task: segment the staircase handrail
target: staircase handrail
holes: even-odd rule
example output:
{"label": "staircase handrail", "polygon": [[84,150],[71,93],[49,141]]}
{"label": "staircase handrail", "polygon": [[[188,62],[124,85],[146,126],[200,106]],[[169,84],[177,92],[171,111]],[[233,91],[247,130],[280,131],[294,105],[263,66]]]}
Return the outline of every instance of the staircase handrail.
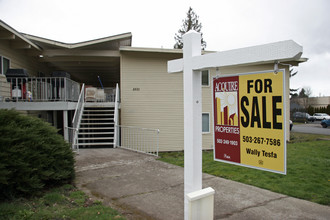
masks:
{"label": "staircase handrail", "polygon": [[118,110],[119,106],[119,87],[117,82],[116,86],[115,99],[115,103],[114,120],[114,148],[116,148],[117,144],[117,140],[118,124],[119,114]]}
{"label": "staircase handrail", "polygon": [[79,148],[77,144],[78,133],[80,126],[80,124],[84,107],[85,99],[85,84],[83,84],[82,87],[78,100],[78,103],[77,103],[74,115],[72,122],[72,125],[75,130],[72,144],[73,143],[72,147],[74,148],[75,146],[77,147],[77,151],[79,152]]}
{"label": "staircase handrail", "polygon": [[78,122],[78,120],[81,114],[81,109],[84,102],[84,98],[85,84],[83,84],[82,87],[78,100],[75,111],[74,116],[72,122],[74,128],[77,128],[77,126],[76,126]]}

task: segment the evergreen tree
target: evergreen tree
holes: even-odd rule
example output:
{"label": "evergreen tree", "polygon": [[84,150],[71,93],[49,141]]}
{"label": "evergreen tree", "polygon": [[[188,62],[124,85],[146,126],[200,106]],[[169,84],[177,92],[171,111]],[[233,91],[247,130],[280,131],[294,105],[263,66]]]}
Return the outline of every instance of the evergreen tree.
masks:
{"label": "evergreen tree", "polygon": [[[290,87],[290,95],[293,97],[298,96],[297,91],[298,93],[299,88],[297,89],[291,89]],[[293,69],[288,70],[290,71],[289,76],[290,78],[294,76],[299,72],[297,71],[293,72]]]}
{"label": "evergreen tree", "polygon": [[199,21],[199,16],[195,13],[191,7],[189,7],[189,10],[188,10],[186,19],[183,20],[182,28],[177,31],[179,32],[175,34],[175,38],[174,36],[176,42],[174,46],[175,49],[182,49],[183,47],[183,41],[182,36],[186,33],[191,30],[195,30],[197,32],[201,33],[202,38],[201,39],[201,44],[203,51],[206,47],[206,43],[203,38],[203,33],[201,32],[202,26],[202,25]]}

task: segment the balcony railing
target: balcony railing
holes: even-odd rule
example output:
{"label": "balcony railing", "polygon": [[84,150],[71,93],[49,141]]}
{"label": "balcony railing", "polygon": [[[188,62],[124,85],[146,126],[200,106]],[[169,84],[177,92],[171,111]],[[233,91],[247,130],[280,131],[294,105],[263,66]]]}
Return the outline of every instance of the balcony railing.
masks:
{"label": "balcony railing", "polygon": [[56,101],[63,101],[68,102],[70,101],[77,102],[79,98],[80,90],[80,84],[70,79],[63,77],[15,77],[13,78],[7,77],[7,87],[9,90],[6,96],[2,97],[6,101],[35,101],[39,102]]}
{"label": "balcony railing", "polygon": [[88,102],[115,102],[116,88],[110,87],[105,88],[89,87],[86,86],[85,89],[85,101]]}

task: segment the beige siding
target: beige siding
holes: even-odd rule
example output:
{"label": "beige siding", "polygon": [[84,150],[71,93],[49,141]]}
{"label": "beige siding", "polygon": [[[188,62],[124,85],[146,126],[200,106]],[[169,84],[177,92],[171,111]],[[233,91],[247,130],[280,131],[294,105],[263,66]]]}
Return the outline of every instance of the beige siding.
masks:
{"label": "beige siding", "polygon": [[30,77],[31,76],[37,76],[37,73],[40,72],[47,74],[49,73],[49,69],[43,63],[39,62],[37,56],[29,56],[28,53],[29,50],[21,49],[12,49],[10,46],[10,41],[2,40],[0,40],[0,56],[4,56],[10,60],[10,68],[22,68],[27,70]]}
{"label": "beige siding", "polygon": [[[167,60],[176,59],[175,55],[154,53],[130,52],[122,52],[121,65],[121,125],[149,128],[155,128],[160,129],[160,151],[166,151],[183,150],[183,88],[182,73],[170,74],[167,73]],[[213,149],[212,106],[212,87],[211,83],[212,77],[216,75],[216,69],[210,69],[210,86],[206,87],[202,87],[202,112],[210,113],[210,133],[203,135],[203,149]],[[248,66],[242,67],[220,68],[220,74],[231,74],[253,72],[273,69],[273,64],[268,65]],[[289,116],[289,87],[288,82],[289,78],[287,73],[287,113]],[[288,129],[287,135],[290,134]]]}
{"label": "beige siding", "polygon": [[160,129],[159,143],[162,151],[183,150],[183,97],[182,74],[167,74],[167,60],[179,58],[178,55],[167,55],[159,56],[158,54],[144,53],[139,53],[123,52],[121,62],[121,125]]}
{"label": "beige siding", "polygon": [[10,85],[11,84],[7,83],[6,78],[5,76],[0,74],[0,102],[5,100],[6,98],[10,97]]}
{"label": "beige siding", "polygon": [[[44,63],[38,62],[38,58],[35,56],[29,56],[28,54],[29,50],[21,49],[14,49],[10,47],[10,41],[4,40],[0,40],[0,56],[2,56],[10,60],[10,68],[19,68],[26,69],[30,77],[31,76],[37,76],[37,73],[40,72],[47,74],[49,73],[49,69],[47,67]],[[6,98],[10,97],[10,85],[7,81],[5,75],[0,75],[0,95],[2,98],[2,102]],[[40,113],[41,112],[35,112],[31,111],[29,112],[25,111],[21,111],[21,113],[32,115],[36,115]]]}

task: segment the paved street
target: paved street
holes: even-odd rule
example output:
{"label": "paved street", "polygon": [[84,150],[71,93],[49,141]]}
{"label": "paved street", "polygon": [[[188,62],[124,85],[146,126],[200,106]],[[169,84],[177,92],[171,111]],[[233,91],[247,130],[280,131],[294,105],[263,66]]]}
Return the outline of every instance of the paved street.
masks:
{"label": "paved street", "polygon": [[312,122],[304,124],[295,124],[293,125],[292,132],[306,133],[315,134],[330,135],[330,127],[326,128],[322,128],[321,124],[321,121],[314,121],[316,122]]}

